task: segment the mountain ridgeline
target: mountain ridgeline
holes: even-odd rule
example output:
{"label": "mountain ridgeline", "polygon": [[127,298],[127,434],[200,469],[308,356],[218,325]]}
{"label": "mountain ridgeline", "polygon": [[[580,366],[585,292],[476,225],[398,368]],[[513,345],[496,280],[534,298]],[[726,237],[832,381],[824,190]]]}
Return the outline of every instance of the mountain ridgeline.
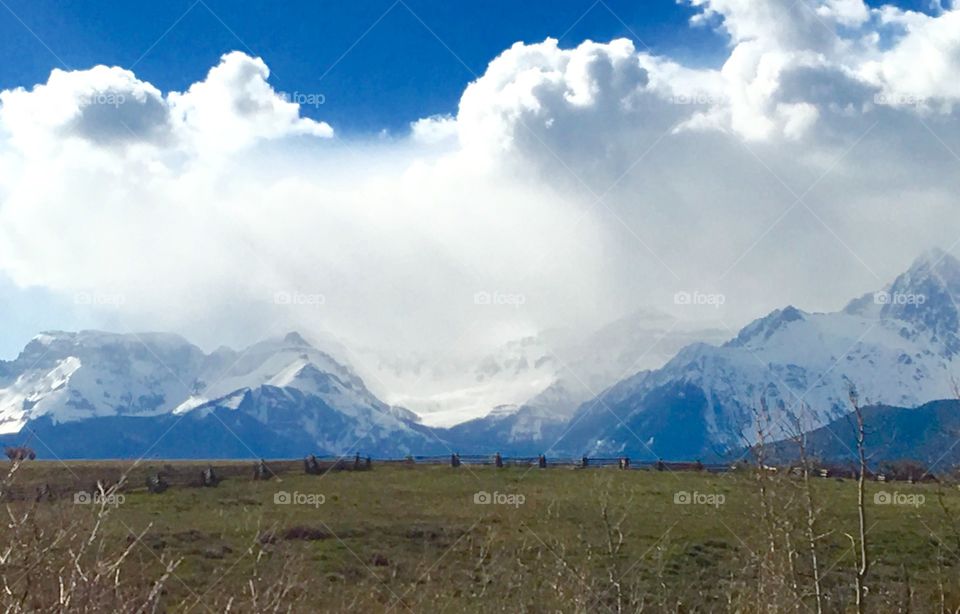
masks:
{"label": "mountain ridgeline", "polygon": [[[571,377],[550,376],[526,402],[495,407],[484,416],[444,428],[426,426],[414,412],[381,401],[351,367],[293,333],[239,350],[221,348],[209,354],[177,335],[157,333],[48,332],[37,335],[14,360],[0,363],[0,440],[8,445],[25,443],[47,458],[239,458],[366,454],[382,457],[460,453],[630,456],[637,459],[716,460],[755,442],[760,399],[765,400],[770,439],[786,439],[798,428],[809,432],[820,454],[840,457],[846,452],[820,436],[839,428],[850,410],[848,394],[853,386],[872,407],[867,415],[884,434],[892,424],[909,438],[879,444],[878,454],[936,460],[954,429],[950,404],[929,404],[954,397],[952,384],[960,373],[960,311],[954,298],[960,294],[960,261],[937,249],[922,256],[885,288],[855,299],[837,313],[809,313],[789,305],[751,323],[724,344],[688,343],[661,367],[636,372],[619,379],[594,374],[604,389],[597,395]],[[635,354],[620,350],[610,365],[631,364]],[[622,322],[597,338],[624,338]],[[589,345],[589,364],[598,363],[599,342]]]}

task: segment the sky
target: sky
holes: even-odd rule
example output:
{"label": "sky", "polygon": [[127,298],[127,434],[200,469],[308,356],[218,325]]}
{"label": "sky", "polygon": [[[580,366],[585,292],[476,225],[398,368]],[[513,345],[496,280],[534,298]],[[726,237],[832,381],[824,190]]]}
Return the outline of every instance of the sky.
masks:
{"label": "sky", "polygon": [[684,318],[719,320],[731,330],[786,303],[810,310],[838,309],[851,298],[884,286],[925,249],[956,247],[958,138],[954,106],[960,96],[960,14],[947,2],[863,3],[859,0],[738,0],[547,2],[450,2],[404,1],[266,3],[177,0],[150,4],[1,0],[0,5],[0,311],[0,357],[11,358],[41,329],[175,330],[206,347],[242,345],[293,327],[384,352],[443,352],[450,347],[482,347],[557,326],[590,329],[644,306]]}

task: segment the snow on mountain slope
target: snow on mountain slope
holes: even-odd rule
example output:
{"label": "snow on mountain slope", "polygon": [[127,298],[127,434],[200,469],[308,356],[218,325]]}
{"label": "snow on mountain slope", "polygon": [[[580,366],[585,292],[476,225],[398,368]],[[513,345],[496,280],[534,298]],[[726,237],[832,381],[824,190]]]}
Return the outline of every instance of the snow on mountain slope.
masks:
{"label": "snow on mountain slope", "polygon": [[918,259],[908,270],[880,292],[853,300],[842,312],[809,314],[793,307],[778,310],[744,327],[736,338],[719,347],[700,344],[687,347],[661,369],[629,378],[579,408],[564,444],[571,449],[630,451],[641,456],[694,457],[751,442],[755,436],[755,412],[762,397],[768,402],[774,437],[786,437],[794,415],[800,418],[806,429],[819,427],[849,411],[848,391],[852,384],[868,402],[908,407],[952,396],[952,381],[960,375],[958,356],[958,310],[954,297],[960,296],[960,262],[943,252],[934,251]]}
{"label": "snow on mountain slope", "polygon": [[[72,374],[82,365],[78,358],[71,356],[56,362],[52,369],[33,378],[27,377],[19,377],[0,392],[0,433],[18,432],[26,422],[26,409],[35,407],[52,396],[64,397],[65,393],[61,392]],[[49,401],[39,407],[36,413],[39,414],[46,409],[48,404],[53,404]]]}
{"label": "snow on mountain slope", "polygon": [[83,331],[78,333],[50,332],[35,337],[14,361],[2,363],[0,370],[0,433],[18,432],[27,420],[46,415],[59,422],[109,415],[155,415],[171,411],[188,395],[187,387],[204,362],[204,353],[177,335],[152,333],[125,335],[95,331]]}
{"label": "snow on mountain slope", "polygon": [[308,344],[298,333],[264,341],[237,352],[224,347],[208,355],[178,336],[157,334],[120,334],[86,331],[78,333],[49,332],[37,336],[14,361],[0,363],[0,433],[16,433],[31,421],[46,419],[54,425],[90,419],[122,416],[146,418],[191,413],[207,416],[215,409],[245,412],[272,432],[272,446],[280,434],[292,441],[303,441],[305,436],[317,446],[314,451],[339,451],[358,441],[375,447],[379,438],[398,438],[390,446],[403,448],[403,443],[423,443],[428,435],[416,424],[416,416],[404,409],[391,407],[378,400],[349,368]]}
{"label": "snow on mountain slope", "polygon": [[296,389],[308,395],[317,396],[339,411],[354,415],[359,409],[371,407],[382,413],[389,414],[389,408],[369,391],[362,380],[349,368],[341,364],[325,353],[313,347],[297,333],[290,333],[284,337],[260,342],[234,355],[221,357],[220,364],[205,367],[198,384],[199,391],[191,405],[195,407],[220,398],[237,390],[257,388],[261,386]]}

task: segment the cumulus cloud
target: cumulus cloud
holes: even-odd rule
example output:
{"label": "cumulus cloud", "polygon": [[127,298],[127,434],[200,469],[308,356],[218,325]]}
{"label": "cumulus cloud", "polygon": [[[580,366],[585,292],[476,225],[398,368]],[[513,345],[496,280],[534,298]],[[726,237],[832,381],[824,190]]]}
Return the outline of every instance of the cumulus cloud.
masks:
{"label": "cumulus cloud", "polygon": [[[338,140],[329,124],[301,116],[298,105],[270,87],[266,62],[234,51],[185,92],[163,92],[121,67],[53,72],[46,83],[0,94],[0,268],[16,282],[68,294],[91,289],[124,295],[124,320],[132,328],[173,328],[210,343],[250,341],[276,326],[333,331],[350,342],[373,347],[451,349],[497,342],[552,326],[592,327],[643,304],[687,316],[671,299],[676,291],[723,292],[723,308],[694,317],[721,317],[732,326],[786,303],[823,310],[879,286],[930,244],[951,247],[957,222],[954,158],[943,143],[956,143],[957,53],[960,14],[950,9],[932,16],[888,7],[870,8],[858,0],[691,0],[698,13],[693,28],[717,28],[729,37],[729,53],[713,68],[694,67],[640,50],[626,39],[561,47],[556,40],[514,45],[493,59],[482,76],[466,86],[455,113],[413,121],[409,137]],[[511,301],[476,301],[484,293]]]}
{"label": "cumulus cloud", "polygon": [[9,143],[25,153],[46,154],[73,138],[84,140],[95,146],[112,146],[130,144],[159,146],[206,154],[242,149],[262,139],[275,139],[295,135],[304,135],[326,138],[334,136],[329,124],[300,117],[298,104],[286,100],[267,83],[269,71],[262,60],[234,51],[222,57],[219,65],[211,69],[204,81],[194,84],[185,92],[170,92],[166,97],[152,84],[140,80],[131,72],[118,67],[97,66],[87,70],[53,70],[47,82],[29,89],[21,88],[0,92],[0,125],[9,135]]}
{"label": "cumulus cloud", "polygon": [[[869,116],[879,106],[900,107],[907,111],[951,114],[959,93],[955,80],[947,77],[958,69],[960,35],[960,11],[946,11],[934,16],[887,6],[871,10],[860,0],[838,0],[815,3],[781,1],[760,3],[747,0],[692,0],[693,5],[701,8],[700,20],[719,19],[718,27],[729,33],[733,46],[729,57],[721,68],[727,104],[714,106],[706,112],[715,128],[728,128],[749,139],[765,139],[776,136],[797,137],[822,124],[829,128],[834,117],[846,121],[855,116]],[[815,105],[817,122],[811,108],[797,105]]]}
{"label": "cumulus cloud", "polygon": [[878,85],[889,103],[904,106],[921,104],[949,112],[960,97],[960,84],[955,77],[960,66],[960,10],[948,11],[935,17],[913,12],[907,12],[888,8],[879,12],[881,22],[886,26],[901,29],[902,33],[896,45],[882,51],[877,58],[864,63],[859,71],[863,78]]}
{"label": "cumulus cloud", "polygon": [[327,138],[333,136],[333,130],[328,124],[300,117],[299,104],[286,100],[268,84],[269,70],[262,59],[250,57],[240,52],[233,52],[223,56],[219,65],[210,70],[205,80],[192,85],[186,93],[171,93],[169,97],[171,112],[186,140],[193,143],[203,151],[226,149],[233,150],[245,147],[260,139],[272,139],[293,135],[304,135]]}
{"label": "cumulus cloud", "polygon": [[22,88],[0,92],[0,123],[9,135],[10,143],[25,152],[46,151],[63,140],[74,137],[88,140],[101,146],[127,142],[159,142],[167,136],[171,128],[169,110],[160,92],[150,84],[139,80],[132,72],[116,67],[98,66],[86,71],[53,70],[47,82],[28,91]]}
{"label": "cumulus cloud", "polygon": [[579,119],[588,119],[603,113],[618,117],[630,112],[635,107],[635,97],[642,92],[649,80],[647,72],[640,64],[631,41],[622,39],[606,44],[587,42],[572,50],[559,50],[557,40],[550,39],[539,45],[516,44],[491,62],[484,76],[468,86],[461,99],[458,120],[460,137],[465,149],[477,148],[488,155],[507,150],[528,139],[527,131],[536,136],[547,136],[554,132],[563,132],[570,136]]}

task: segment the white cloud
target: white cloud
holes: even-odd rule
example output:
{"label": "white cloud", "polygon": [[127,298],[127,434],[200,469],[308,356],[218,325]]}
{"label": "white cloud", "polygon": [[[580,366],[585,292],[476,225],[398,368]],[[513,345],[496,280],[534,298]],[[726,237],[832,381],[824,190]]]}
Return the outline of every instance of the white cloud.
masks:
{"label": "white cloud", "polygon": [[571,50],[561,50],[556,40],[550,39],[542,43],[530,45],[518,43],[491,62],[485,74],[467,87],[461,99],[457,119],[460,140],[464,149],[486,160],[496,160],[499,154],[523,149],[540,142],[553,146],[566,146],[565,138],[589,138],[592,128],[591,122],[604,113],[614,121],[629,114],[638,119],[643,116],[636,110],[636,98],[648,84],[648,71],[642,66],[631,42],[622,38],[607,44],[587,42]]}
{"label": "white cloud", "polygon": [[[731,129],[747,139],[797,138],[824,122],[814,120],[813,110],[804,105],[815,105],[817,118],[830,124],[830,117],[866,116],[878,101],[887,106],[902,106],[906,111],[934,111],[949,114],[960,93],[956,81],[948,76],[956,73],[960,59],[960,11],[946,11],[936,17],[886,6],[871,10],[860,0],[792,1],[756,2],[751,0],[691,0],[691,4],[703,10],[696,21],[709,22],[718,19],[718,26],[730,35],[733,49],[720,71],[725,83],[727,105],[718,105],[694,119],[693,125]],[[804,109],[802,119],[795,114],[784,114],[784,109]]]}
{"label": "white cloud", "polygon": [[298,102],[286,100],[268,84],[269,70],[261,58],[252,58],[240,52],[233,52],[223,56],[219,65],[211,69],[204,81],[194,84],[184,93],[170,93],[169,100],[172,114],[177,121],[178,127],[186,133],[185,139],[193,143],[202,151],[236,150],[245,147],[259,139],[271,139],[294,135],[305,135],[324,138],[333,136],[333,130],[328,124],[300,117]]}
{"label": "white cloud", "polygon": [[115,67],[98,66],[86,71],[53,70],[46,84],[38,85],[29,91],[22,88],[0,92],[0,124],[9,135],[10,143],[27,153],[45,153],[65,140],[81,138],[103,146],[131,142],[157,142],[165,139],[170,129],[169,111],[160,92],[150,84],[137,79],[132,72]]}
{"label": "white cloud", "polygon": [[411,138],[416,142],[431,145],[448,142],[456,139],[457,135],[457,124],[455,119],[450,115],[438,115],[424,118],[411,123]]}
{"label": "white cloud", "polygon": [[222,56],[220,64],[210,70],[205,80],[191,86],[186,93],[172,92],[165,96],[151,84],[140,80],[131,72],[118,67],[97,66],[87,70],[53,70],[47,82],[29,90],[22,88],[0,92],[0,127],[9,134],[9,143],[28,155],[47,155],[80,139],[94,146],[107,147],[126,145],[153,146],[182,151],[193,155],[235,151],[249,146],[262,139],[274,139],[299,135],[327,138],[334,136],[329,124],[300,117],[298,104],[287,100],[267,83],[269,71],[261,59],[234,52]]}
{"label": "white cloud", "polygon": [[946,104],[948,109],[960,99],[960,82],[955,78],[960,66],[960,11],[954,10],[935,17],[909,12],[883,11],[883,19],[886,24],[902,26],[904,33],[895,46],[882,52],[877,58],[864,63],[859,71],[863,78],[878,85],[891,104],[915,105],[918,98],[932,105]]}
{"label": "white cloud", "polygon": [[848,27],[855,27],[860,26],[869,20],[869,10],[866,4],[861,0],[828,0],[816,9],[816,13],[821,17],[835,22]]}

